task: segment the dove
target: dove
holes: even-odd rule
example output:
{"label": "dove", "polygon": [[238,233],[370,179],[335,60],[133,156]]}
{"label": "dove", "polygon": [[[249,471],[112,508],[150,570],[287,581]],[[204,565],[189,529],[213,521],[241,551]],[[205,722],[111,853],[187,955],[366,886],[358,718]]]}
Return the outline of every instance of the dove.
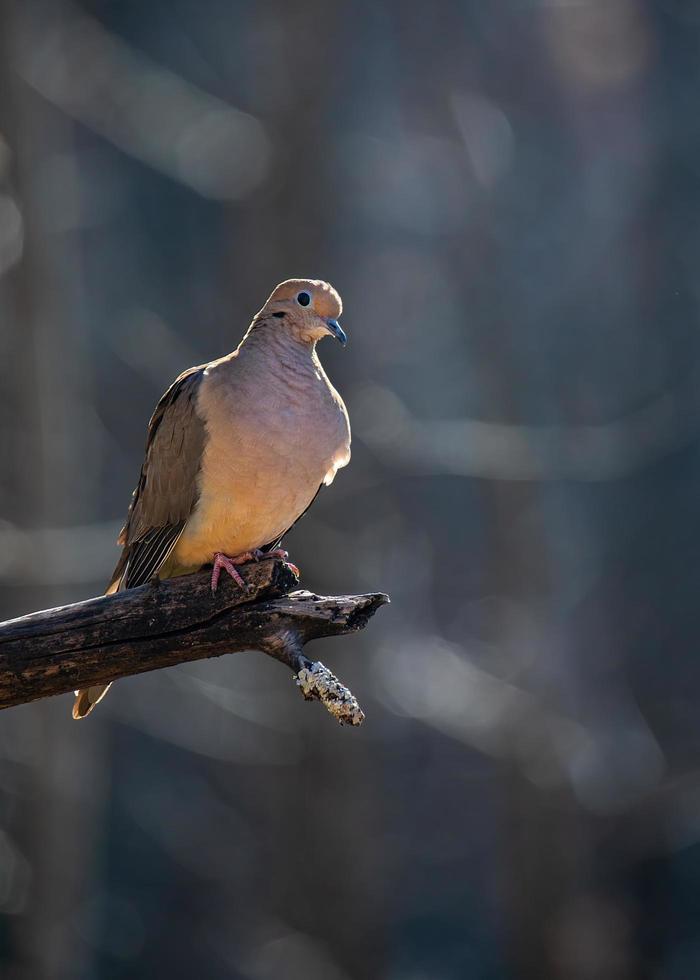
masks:
{"label": "dove", "polygon": [[[215,592],[222,571],[246,588],[237,567],[266,555],[288,557],[279,546],[285,534],[307,510],[322,487],[331,485],[338,469],[349,463],[351,436],[347,407],[325,373],[316,350],[317,342],[328,335],[345,345],[347,338],[338,321],[343,309],[340,296],[330,284],[319,280],[291,279],[279,284],[253,319],[238,347],[230,354],[183,372],[161,397],[149,422],[144,463],[118,540],[123,550],[106,594],[142,585],[152,579],[179,576],[212,565],[211,586]],[[111,685],[98,685],[77,692],[72,714],[76,720],[86,717]]]}

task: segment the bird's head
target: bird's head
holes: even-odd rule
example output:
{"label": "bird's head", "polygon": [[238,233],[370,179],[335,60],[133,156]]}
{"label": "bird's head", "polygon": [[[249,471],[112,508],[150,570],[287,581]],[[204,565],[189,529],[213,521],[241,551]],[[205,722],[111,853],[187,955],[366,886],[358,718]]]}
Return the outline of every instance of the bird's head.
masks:
{"label": "bird's head", "polygon": [[305,343],[313,343],[329,334],[345,346],[347,336],[337,321],[342,312],[342,302],[340,296],[330,284],[319,280],[291,279],[283,282],[276,287],[256,317],[254,322],[263,320],[278,325],[280,330],[287,331],[292,337]]}

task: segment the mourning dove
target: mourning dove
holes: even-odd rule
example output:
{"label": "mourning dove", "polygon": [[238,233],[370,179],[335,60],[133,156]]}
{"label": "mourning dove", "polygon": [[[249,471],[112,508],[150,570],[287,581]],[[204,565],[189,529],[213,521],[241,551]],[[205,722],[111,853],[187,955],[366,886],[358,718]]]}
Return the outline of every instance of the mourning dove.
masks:
{"label": "mourning dove", "polygon": [[[153,577],[166,578],[189,573],[212,563],[212,587],[215,591],[222,569],[244,586],[235,566],[271,553],[287,555],[277,547],[284,535],[307,509],[322,486],[331,484],[338,469],[350,461],[350,426],[344,402],[325,374],[316,352],[317,341],[329,334],[345,344],[347,337],[337,321],[343,308],[339,294],[326,282],[293,278],[277,285],[233,353],[182,373],[162,396],[149,423],[145,457],[119,542],[124,547],[106,594],[142,585]],[[77,691],[72,717],[84,718],[105,694],[109,684]]]}

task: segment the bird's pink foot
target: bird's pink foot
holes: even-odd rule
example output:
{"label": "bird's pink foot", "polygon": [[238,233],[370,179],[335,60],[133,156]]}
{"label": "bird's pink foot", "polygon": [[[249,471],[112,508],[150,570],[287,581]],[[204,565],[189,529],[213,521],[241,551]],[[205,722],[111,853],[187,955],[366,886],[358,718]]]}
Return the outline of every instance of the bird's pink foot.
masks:
{"label": "bird's pink foot", "polygon": [[214,554],[213,568],[211,578],[211,589],[213,593],[217,591],[220,574],[223,569],[232,577],[243,591],[248,591],[248,587],[236,568],[236,563],[242,563],[252,558],[252,555],[242,555],[235,558],[230,558],[222,553],[218,552]]}
{"label": "bird's pink foot", "polygon": [[258,553],[260,558],[279,558],[292,569],[295,575],[299,578],[300,574],[299,568],[294,564],[288,561],[289,555],[287,551],[281,548],[277,548],[270,551]]}
{"label": "bird's pink foot", "polygon": [[289,556],[287,551],[281,548],[277,548],[267,552],[257,549],[243,553],[231,558],[220,552],[215,553],[211,581],[212,593],[217,591],[221,570],[223,569],[235,580],[241,589],[248,592],[248,587],[238,571],[237,567],[253,561],[257,562],[267,558],[279,558],[287,564],[299,579],[300,572],[297,566],[288,561]]}

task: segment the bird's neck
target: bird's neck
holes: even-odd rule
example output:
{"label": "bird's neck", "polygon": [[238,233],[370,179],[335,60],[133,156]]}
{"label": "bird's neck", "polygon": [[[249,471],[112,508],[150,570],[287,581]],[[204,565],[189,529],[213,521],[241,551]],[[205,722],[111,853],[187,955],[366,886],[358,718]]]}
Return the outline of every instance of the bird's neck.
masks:
{"label": "bird's neck", "polygon": [[269,323],[265,321],[252,325],[238,347],[238,357],[249,362],[259,362],[274,373],[295,374],[313,372],[321,366],[316,352],[316,342],[306,342],[293,337],[288,332],[281,330],[277,322]]}

